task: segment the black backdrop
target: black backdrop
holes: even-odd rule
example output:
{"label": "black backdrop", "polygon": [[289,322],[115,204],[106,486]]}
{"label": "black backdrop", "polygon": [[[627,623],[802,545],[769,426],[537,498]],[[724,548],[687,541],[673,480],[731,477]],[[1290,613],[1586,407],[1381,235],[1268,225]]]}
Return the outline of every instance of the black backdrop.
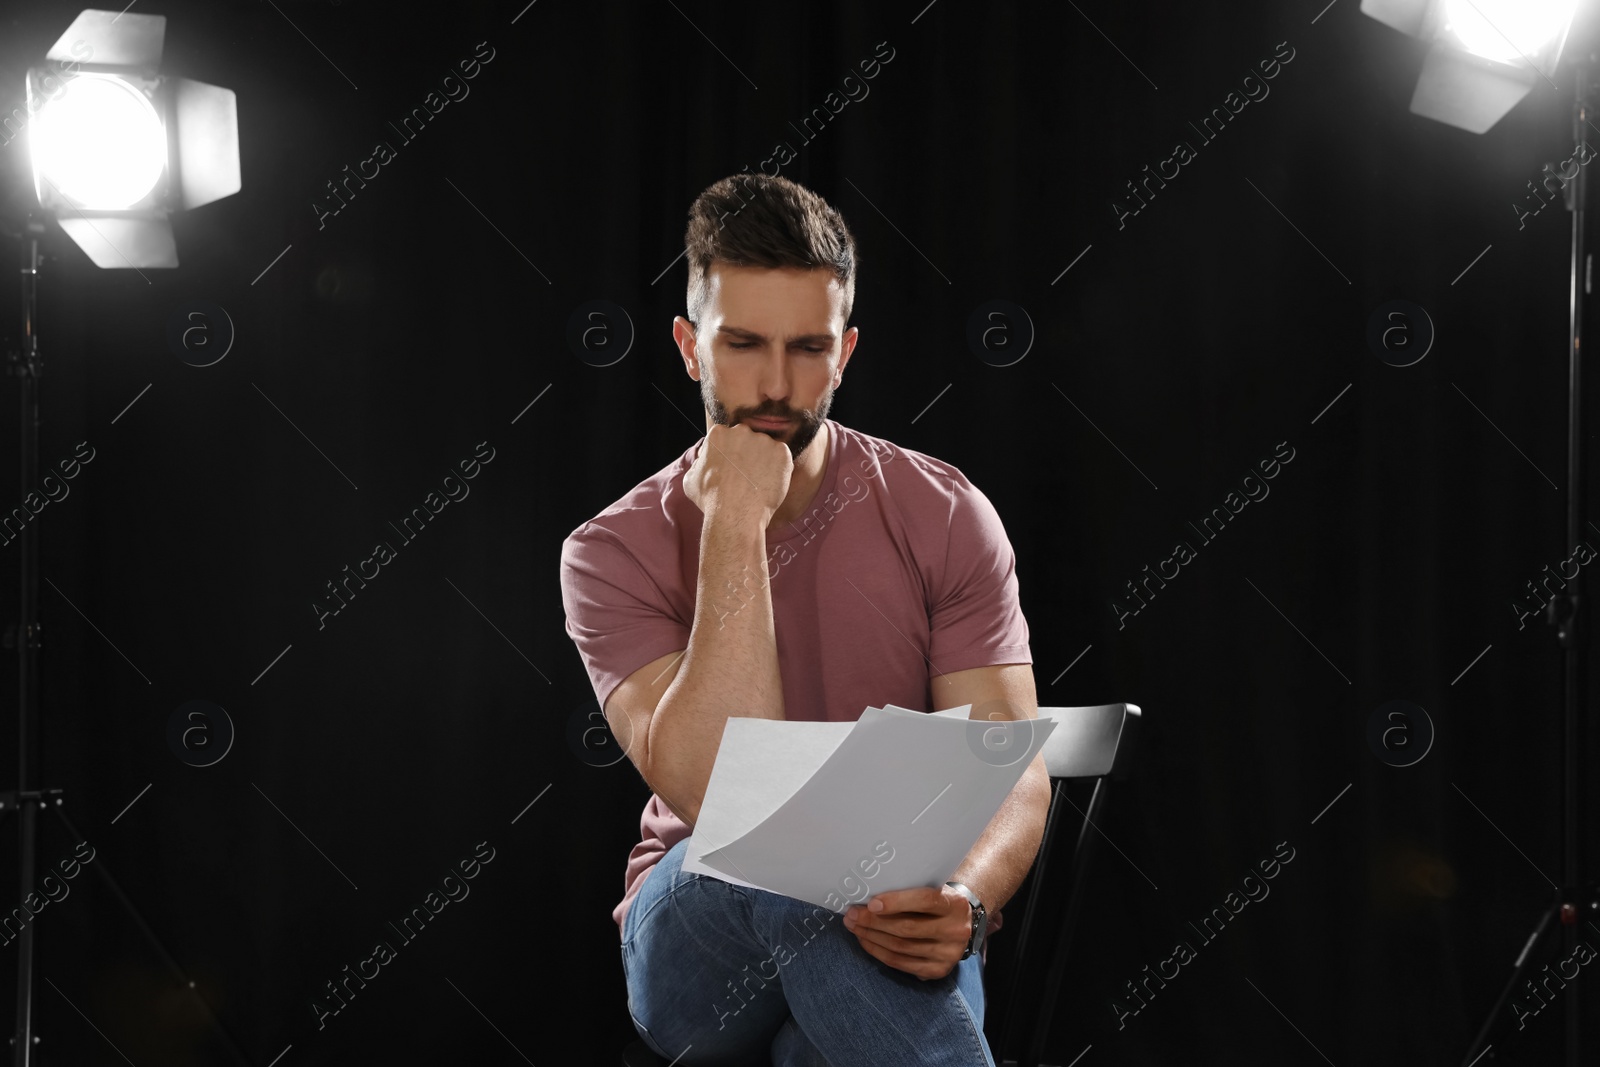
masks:
{"label": "black backdrop", "polygon": [[[1558,878],[1559,654],[1548,626],[1519,627],[1510,603],[1563,558],[1568,216],[1557,205],[1519,224],[1515,209],[1544,163],[1572,156],[1569,69],[1479,137],[1407,113],[1425,46],[1360,15],[1356,0],[1192,5],[565,3],[406,5],[141,3],[169,17],[165,69],[238,91],[244,191],[176,219],[180,269],[98,270],[55,230],[41,292],[45,465],[93,448],[66,495],[42,510],[46,686],[43,782],[66,788],[74,820],[254,1063],[609,1061],[630,1037],[612,909],[647,791],[632,766],[584,747],[599,710],[564,626],[556,560],[563,537],[703,433],[697,392],[669,339],[684,302],[683,225],[692,196],[719,177],[768,164],[815,189],[843,210],[860,242],[856,353],[832,412],[841,422],[957,464],[995,502],[1014,544],[1041,705],[1137,702],[1148,724],[1142,773],[1110,810],[1049,1052],[1084,1063],[1457,1063]],[[229,1054],[104,887],[87,870],[39,914],[38,1024],[49,1063],[225,1063]],[[493,856],[457,900],[320,1029],[311,1003],[483,841]],[[25,70],[72,21],[73,4],[10,5],[0,35],[7,111]],[[1437,735],[1420,763],[1390,767],[1367,742],[1373,712],[1397,699],[1425,708]],[[1366,341],[1372,316],[1397,299],[1425,308],[1437,337],[1420,363],[1389,366]],[[169,720],[193,699],[223,708],[237,735],[220,763],[187,766],[168,743]],[[969,321],[991,299],[1021,306],[1037,335],[1019,363],[971,350]],[[1213,945],[1187,931],[1283,841],[1295,857]],[[494,457],[412,544],[387,530],[483,443]],[[1121,1028],[1111,1001],[1183,938],[1198,956]],[[1125,626],[1111,605],[1182,538],[1198,552]],[[1259,64],[1293,52],[1212,144],[1189,131]],[[390,129],[465,59],[493,54],[411,143]],[[399,555],[319,628],[315,602],[383,538]],[[1197,152],[1138,214],[1119,219],[1112,201],[1184,140]],[[1563,1024],[1552,1007],[1496,1041],[1505,1063],[1552,1056]],[[568,343],[573,312],[593,299],[614,302],[604,359]],[[170,340],[172,324],[202,323],[189,355],[228,330],[203,304],[224,309],[235,336],[224,360],[196,368]],[[336,215],[326,187],[382,140],[396,153]],[[1262,483],[1269,488],[1207,545],[1185,525]],[[846,89],[857,95],[808,144],[790,125]],[[1242,482],[1283,441],[1294,455],[1269,483]],[[3,602],[16,604],[16,544],[0,547]],[[48,822],[39,860],[53,867],[73,845]],[[20,140],[0,149],[9,196],[25,163]],[[870,81],[843,79],[893,50]],[[10,463],[0,500],[18,499]]]}

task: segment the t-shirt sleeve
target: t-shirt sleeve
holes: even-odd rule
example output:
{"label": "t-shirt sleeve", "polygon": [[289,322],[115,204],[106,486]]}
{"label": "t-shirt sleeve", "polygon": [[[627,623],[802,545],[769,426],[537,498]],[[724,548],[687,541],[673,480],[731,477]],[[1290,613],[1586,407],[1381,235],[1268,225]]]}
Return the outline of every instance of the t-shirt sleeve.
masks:
{"label": "t-shirt sleeve", "polygon": [[1028,626],[1020,607],[1014,554],[997,511],[987,497],[958,472],[952,477],[947,549],[942,580],[933,592],[930,614],[930,658],[933,674],[940,675],[980,667],[1009,663],[1032,663]]}
{"label": "t-shirt sleeve", "polygon": [[576,530],[562,544],[560,579],[567,633],[577,646],[601,709],[616,686],[639,668],[668,653],[688,647],[689,628],[674,615],[657,585],[615,534],[590,522]]}

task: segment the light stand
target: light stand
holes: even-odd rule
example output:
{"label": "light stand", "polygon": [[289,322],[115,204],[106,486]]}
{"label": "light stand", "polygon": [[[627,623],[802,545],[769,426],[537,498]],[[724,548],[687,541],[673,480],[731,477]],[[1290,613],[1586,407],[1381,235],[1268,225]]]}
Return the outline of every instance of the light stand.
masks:
{"label": "light stand", "polygon": [[[1586,671],[1580,569],[1546,605],[1545,620],[1555,627],[1563,658],[1562,810],[1561,817],[1562,884],[1554,899],[1546,906],[1515,963],[1510,978],[1462,1061],[1470,1066],[1487,1050],[1486,1060],[1494,1060],[1492,1046],[1485,1048],[1536,952],[1558,924],[1563,958],[1572,958],[1581,921],[1595,924],[1600,918],[1600,889],[1585,882],[1581,829],[1585,796],[1581,757],[1583,750]],[[1583,165],[1563,187],[1566,208],[1572,213],[1569,295],[1569,351],[1566,545],[1576,547],[1584,533],[1582,336],[1584,299],[1589,290],[1589,255],[1585,250],[1585,214],[1588,180]],[[1590,100],[1595,56],[1589,53],[1575,62],[1574,144],[1582,143],[1592,131]],[[1581,1067],[1581,1000],[1578,980],[1565,981],[1565,1067]]]}
{"label": "light stand", "polygon": [[[61,229],[98,268],[173,268],[179,264],[169,215],[232,195],[241,189],[235,95],[230,89],[160,74],[165,22],[164,16],[91,9],[82,11],[44,57],[59,69],[35,68],[28,71],[26,109],[12,111],[26,126],[33,168],[33,203],[19,213],[21,296],[20,346],[7,354],[7,372],[20,378],[20,485],[24,509],[39,493],[39,381],[44,371],[37,330],[38,280],[46,218],[55,216]],[[36,893],[39,808],[48,807],[80,846],[85,840],[62,811],[62,790],[38,785],[40,710],[39,523],[25,520],[20,531],[20,618],[7,632],[6,645],[19,650],[18,765],[16,789],[0,794],[0,815],[18,814],[18,887],[23,909]],[[31,1067],[39,1038],[33,1032],[36,917],[31,916],[18,930],[16,1028],[12,1046],[14,1067]],[[237,1063],[250,1062],[101,861],[92,865],[188,995],[197,1002]]]}
{"label": "light stand", "polygon": [[[1523,0],[1490,4],[1475,0],[1361,0],[1361,13],[1430,44],[1410,107],[1411,112],[1475,133],[1485,133],[1506,115],[1560,60],[1579,0]],[[1563,653],[1561,807],[1562,882],[1514,963],[1512,975],[1468,1051],[1463,1064],[1469,1067],[1483,1057],[1494,1058],[1489,1040],[1536,950],[1559,923],[1564,962],[1572,961],[1580,921],[1600,932],[1600,889],[1585,880],[1581,835],[1585,798],[1583,767],[1586,672],[1580,569],[1544,607]],[[1574,175],[1557,169],[1572,222],[1569,280],[1569,350],[1566,544],[1575,549],[1584,533],[1582,336],[1584,300],[1589,290],[1590,255],[1584,250],[1588,177],[1580,153]],[[1591,51],[1574,63],[1573,138],[1581,146],[1590,132],[1600,130],[1591,120],[1590,97],[1596,57]],[[1566,1067],[1581,1065],[1581,1004],[1575,972],[1553,976],[1564,992]],[[1543,1008],[1546,1002],[1529,980],[1526,993]]]}
{"label": "light stand", "polygon": [[[20,617],[15,631],[8,634],[8,646],[14,642],[19,649],[18,770],[17,789],[0,798],[6,812],[19,812],[19,901],[26,901],[34,891],[38,807],[54,790],[39,792],[34,785],[33,768],[37,758],[39,625],[38,620],[38,523],[26,521],[20,533]],[[42,369],[36,331],[38,244],[40,225],[30,217],[19,237],[22,248],[21,286],[22,290],[21,349],[9,355],[7,371],[21,378],[20,458],[21,498],[25,503],[36,490],[38,475],[38,379]],[[29,1063],[35,1039],[32,1033],[33,973],[35,920],[23,923],[18,935],[17,1019],[14,1040],[14,1062],[22,1067]]]}
{"label": "light stand", "polygon": [[[36,866],[39,808],[48,806],[77,845],[86,841],[62,810],[63,790],[37,787],[40,694],[39,651],[43,644],[38,612],[38,522],[24,523],[20,536],[21,612],[18,623],[7,631],[6,646],[18,648],[19,688],[17,789],[0,794],[0,816],[18,815],[18,900],[36,893]],[[21,348],[8,352],[7,372],[20,378],[20,496],[25,502],[38,486],[39,379],[44,369],[37,334],[37,281],[42,260],[39,244],[46,227],[32,216],[21,225]],[[13,1067],[31,1067],[38,1038],[33,1032],[36,918],[22,924],[18,937],[16,1024],[13,1040]],[[179,984],[197,1002],[238,1063],[249,1065],[249,1060],[111,874],[104,860],[96,860],[92,865]]]}

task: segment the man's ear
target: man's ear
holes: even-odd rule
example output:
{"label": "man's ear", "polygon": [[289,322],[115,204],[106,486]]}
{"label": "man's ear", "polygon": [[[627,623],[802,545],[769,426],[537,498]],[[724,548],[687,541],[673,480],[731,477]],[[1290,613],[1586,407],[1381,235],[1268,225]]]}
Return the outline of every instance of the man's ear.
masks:
{"label": "man's ear", "polygon": [[838,389],[845,368],[848,363],[859,340],[859,329],[851,326],[842,337],[840,362],[835,372],[835,382],[834,387]]}
{"label": "man's ear", "polygon": [[682,316],[676,316],[673,322],[673,336],[685,365],[686,371],[692,379],[698,381],[701,374],[694,325]]}

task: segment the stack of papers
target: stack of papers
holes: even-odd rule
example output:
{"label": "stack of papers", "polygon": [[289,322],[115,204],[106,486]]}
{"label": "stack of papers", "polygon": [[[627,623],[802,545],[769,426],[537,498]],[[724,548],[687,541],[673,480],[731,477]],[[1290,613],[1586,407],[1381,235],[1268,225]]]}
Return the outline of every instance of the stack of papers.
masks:
{"label": "stack of papers", "polygon": [[940,886],[952,877],[1056,726],[1053,719],[969,720],[970,705],[929,713],[892,706],[866,709],[856,722],[803,722],[745,717],[729,717],[682,870],[793,897],[839,912],[886,890]]}

